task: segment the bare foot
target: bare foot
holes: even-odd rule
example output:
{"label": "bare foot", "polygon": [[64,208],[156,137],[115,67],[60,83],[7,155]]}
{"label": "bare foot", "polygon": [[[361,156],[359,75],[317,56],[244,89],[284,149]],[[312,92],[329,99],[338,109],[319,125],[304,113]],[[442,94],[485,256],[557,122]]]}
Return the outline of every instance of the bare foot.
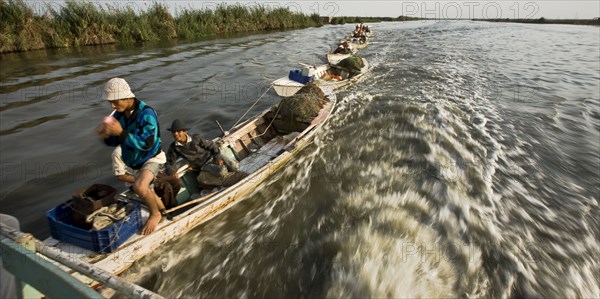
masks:
{"label": "bare foot", "polygon": [[156,228],[160,222],[162,217],[160,214],[151,214],[142,230],[142,234],[144,235],[148,235],[152,233]]}

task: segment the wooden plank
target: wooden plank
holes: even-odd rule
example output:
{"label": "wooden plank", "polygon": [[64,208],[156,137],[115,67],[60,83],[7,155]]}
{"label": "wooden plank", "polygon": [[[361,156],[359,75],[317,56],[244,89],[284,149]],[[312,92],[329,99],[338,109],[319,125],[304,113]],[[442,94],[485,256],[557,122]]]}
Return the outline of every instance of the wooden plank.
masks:
{"label": "wooden plank", "polygon": [[12,241],[4,237],[1,241],[1,248],[3,263],[6,269],[21,280],[32,286],[50,298],[89,298],[100,299],[104,297],[79,281],[54,265],[30,251]]}
{"label": "wooden plank", "polygon": [[260,168],[265,165],[272,159],[277,156],[278,152],[285,146],[282,136],[277,136],[270,141],[255,152],[250,155],[241,161],[239,165],[239,170],[243,172],[250,173],[254,172]]}
{"label": "wooden plank", "polygon": [[242,144],[242,146],[248,149],[254,148],[258,149],[258,145],[253,145],[253,143],[250,136],[247,134],[245,134],[239,137],[238,142]]}
{"label": "wooden plank", "polygon": [[223,138],[225,140],[236,140],[247,133],[248,132],[254,130],[258,126],[264,123],[265,121],[263,117],[264,115],[268,110],[264,112],[259,116],[259,117],[252,121],[245,124],[234,132],[231,133]]}
{"label": "wooden plank", "polygon": [[258,128],[258,127],[253,130],[248,132],[248,135],[252,143],[253,143],[260,147],[264,145],[264,142],[261,142],[263,141],[259,139],[261,138],[257,138],[258,134],[256,131]]}
{"label": "wooden plank", "polygon": [[170,209],[166,210],[166,213],[170,213],[178,210],[193,204],[198,203],[202,201],[204,201],[215,195],[218,191],[216,191],[209,194],[199,198],[194,199],[182,204],[176,206]]}
{"label": "wooden plank", "polygon": [[243,148],[244,157],[243,159],[252,153],[252,151],[242,139],[239,139],[237,143],[242,148]]}
{"label": "wooden plank", "polygon": [[227,146],[235,153],[237,160],[240,160],[247,156],[247,153],[246,153],[244,148],[239,143],[235,142],[236,143],[228,143],[228,145]]}

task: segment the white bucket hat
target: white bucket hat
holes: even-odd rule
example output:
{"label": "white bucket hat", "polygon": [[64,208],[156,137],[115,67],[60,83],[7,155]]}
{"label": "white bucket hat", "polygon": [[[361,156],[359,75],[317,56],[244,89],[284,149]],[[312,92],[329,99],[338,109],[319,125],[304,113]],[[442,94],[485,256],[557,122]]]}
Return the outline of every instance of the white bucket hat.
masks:
{"label": "white bucket hat", "polygon": [[102,99],[104,100],[111,101],[123,99],[134,98],[135,96],[131,90],[129,85],[124,79],[120,78],[112,78],[106,83],[102,92]]}

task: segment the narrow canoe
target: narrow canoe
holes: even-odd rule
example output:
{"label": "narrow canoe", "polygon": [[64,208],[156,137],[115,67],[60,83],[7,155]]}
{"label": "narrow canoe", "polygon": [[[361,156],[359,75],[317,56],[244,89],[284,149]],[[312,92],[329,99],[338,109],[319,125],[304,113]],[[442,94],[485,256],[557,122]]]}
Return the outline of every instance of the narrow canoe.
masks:
{"label": "narrow canoe", "polygon": [[357,52],[353,47],[352,52],[353,53],[345,54],[335,54],[331,52],[328,52],[326,55],[327,61],[331,64],[336,64],[340,62],[342,60],[356,54]]}
{"label": "narrow canoe", "polygon": [[[331,64],[327,64],[316,67],[315,68],[314,78],[320,78],[312,80],[316,85],[321,87],[333,90],[341,88],[359,80],[369,69],[369,65],[366,59],[363,58],[364,65],[359,74],[358,74],[351,78],[338,81],[332,80],[327,80],[319,79],[332,68]],[[288,97],[293,95],[301,89],[304,85],[306,85],[290,79],[286,76],[273,81],[271,85],[279,96]]]}
{"label": "narrow canoe", "polygon": [[[163,220],[154,233],[146,236],[136,233],[115,251],[108,254],[98,254],[76,246],[50,238],[43,242],[47,245],[60,250],[65,257],[86,261],[113,274],[119,274],[126,270],[136,261],[151,253],[162,244],[184,234],[199,225],[211,219],[246,198],[253,190],[304,148],[312,140],[329,118],[336,103],[336,97],[332,90],[327,88],[322,88],[327,97],[327,101],[313,120],[302,132],[296,132],[285,135],[279,133],[268,117],[268,110],[234,128],[231,133],[221,138],[214,139],[221,147],[222,154],[233,156],[239,160],[239,170],[249,175],[230,187],[212,193],[202,198],[196,203],[183,210],[171,220]],[[59,264],[62,269],[89,286],[99,286],[97,282]],[[182,178],[193,173],[187,172],[187,165],[182,165],[178,171],[185,188],[193,187]],[[129,200],[139,200],[131,191],[125,191],[118,196],[122,199]],[[141,212],[144,223],[150,214],[144,205]]]}
{"label": "narrow canoe", "polygon": [[368,45],[368,39],[366,42],[362,43],[356,42],[352,42],[351,45],[353,48],[359,49],[363,49],[367,47]]}

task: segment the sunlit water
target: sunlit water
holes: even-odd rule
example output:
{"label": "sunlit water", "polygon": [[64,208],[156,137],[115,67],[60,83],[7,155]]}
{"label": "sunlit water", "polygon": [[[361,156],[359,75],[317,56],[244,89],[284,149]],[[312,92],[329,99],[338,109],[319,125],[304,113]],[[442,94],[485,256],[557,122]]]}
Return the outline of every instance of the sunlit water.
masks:
{"label": "sunlit water", "polygon": [[[600,48],[599,27],[478,23],[466,22],[381,23],[371,26],[378,34],[361,54],[370,62],[373,71],[358,84],[339,93],[335,114],[312,145],[243,202],[186,235],[168,243],[130,269],[125,276],[167,297],[234,297],[251,298],[326,297],[330,298],[367,297],[600,297],[600,215],[598,204],[600,189]],[[47,236],[45,211],[71,196],[71,192],[95,182],[119,185],[109,174],[109,150],[92,135],[93,128],[111,108],[98,99],[103,82],[118,75],[129,80],[137,96],[157,109],[163,129],[177,117],[184,119],[199,133],[211,138],[220,134],[215,119],[229,129],[270,83],[301,63],[320,63],[325,52],[353,26],[346,25],[181,44],[164,44],[135,48],[99,47],[70,51],[44,51],[0,56],[1,99],[0,142],[2,166],[1,211],[19,217],[24,230]],[[264,110],[280,98],[269,90],[255,111]],[[163,131],[165,147],[173,140]]]}

